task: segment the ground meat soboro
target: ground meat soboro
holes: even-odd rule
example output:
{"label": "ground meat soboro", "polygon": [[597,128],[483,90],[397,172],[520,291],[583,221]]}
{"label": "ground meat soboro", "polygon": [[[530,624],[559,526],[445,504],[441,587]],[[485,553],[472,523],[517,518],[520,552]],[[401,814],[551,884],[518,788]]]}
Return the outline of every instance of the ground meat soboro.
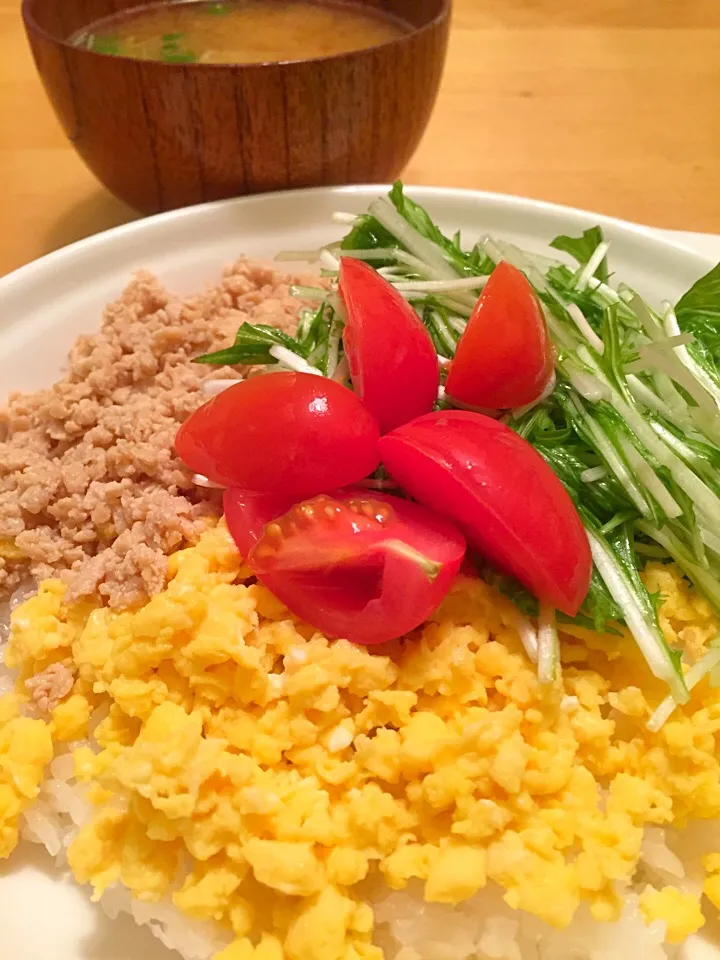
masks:
{"label": "ground meat soboro", "polygon": [[29,574],[38,580],[57,573],[69,582],[69,601],[99,592],[113,607],[127,607],[161,590],[165,582],[167,553],[198,538],[208,513],[219,512],[218,494],[198,490],[172,450],[177,426],[202,402],[201,381],[233,373],[191,363],[193,357],[229,344],[242,321],[264,322],[292,331],[300,303],[289,295],[289,284],[297,279],[275,274],[271,269],[241,261],[226,271],[219,286],[184,301],[169,295],[151,274],[139,273],[117,302],[108,305],[99,334],[79,338],[72,350],[66,375],[52,387],[30,395],[14,394],[0,415],[0,601]]}

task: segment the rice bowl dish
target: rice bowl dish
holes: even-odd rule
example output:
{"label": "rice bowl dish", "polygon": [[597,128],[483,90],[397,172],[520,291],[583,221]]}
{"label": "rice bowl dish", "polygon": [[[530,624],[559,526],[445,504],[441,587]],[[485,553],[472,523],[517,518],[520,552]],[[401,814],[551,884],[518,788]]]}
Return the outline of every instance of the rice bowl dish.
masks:
{"label": "rice bowl dish", "polygon": [[[0,703],[0,856],[11,857],[19,836],[43,845],[111,917],[127,912],[187,960],[338,960],[356,958],[399,960],[671,957],[692,960],[717,955],[720,896],[720,771],[715,738],[720,722],[720,693],[713,683],[719,618],[712,598],[715,542],[709,529],[700,573],[676,544],[687,507],[664,523],[638,512],[642,589],[657,600],[657,625],[681,680],[674,681],[642,646],[630,608],[612,608],[605,624],[587,613],[553,619],[559,660],[542,668],[543,621],[523,586],[467,556],[436,608],[412,630],[374,646],[323,633],[274,594],[240,547],[218,483],[188,467],[174,449],[178,429],[210,398],[265,376],[262,366],[351,379],[329,318],[329,344],[295,353],[321,301],[340,314],[333,266],[341,252],[334,246],[301,278],[241,261],[226,271],[218,287],[184,301],[142,273],[108,309],[99,334],[79,340],[61,382],[32,396],[12,396],[0,426],[0,637],[5,665]],[[383,275],[417,308],[420,298],[434,297],[428,327],[441,369],[440,410],[462,333],[453,308],[471,307],[504,251],[460,284],[388,265],[386,239],[375,238]],[[667,499],[629,453],[628,488],[655,502],[681,498],[662,469]],[[557,390],[596,387],[559,369],[533,409],[552,413]],[[264,358],[235,332],[246,325],[280,331]],[[599,241],[577,270],[588,283],[608,251]],[[613,459],[587,465],[584,485],[606,481]],[[368,488],[382,498],[392,479],[372,469]],[[235,348],[247,351],[221,362],[196,364],[198,357]],[[616,606],[612,573],[595,550],[593,559]],[[603,332],[584,305],[587,343]],[[691,343],[684,331],[669,333],[673,352]],[[711,448],[713,421],[692,420]],[[671,682],[684,682],[689,697],[673,700]],[[670,547],[644,534],[657,526]],[[597,543],[608,543],[612,532],[606,520]],[[682,382],[680,395],[705,413]]]}

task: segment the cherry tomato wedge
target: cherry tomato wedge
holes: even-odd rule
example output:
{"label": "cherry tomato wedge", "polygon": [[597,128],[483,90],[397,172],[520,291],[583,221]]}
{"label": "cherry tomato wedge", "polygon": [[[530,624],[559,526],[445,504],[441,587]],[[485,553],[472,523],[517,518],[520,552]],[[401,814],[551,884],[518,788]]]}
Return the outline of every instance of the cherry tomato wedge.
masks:
{"label": "cherry tomato wedge", "polygon": [[241,491],[227,490],[224,499],[226,522],[240,550],[257,576],[292,612],[328,636],[366,645],[381,643],[401,637],[427,620],[446,594],[465,554],[465,539],[451,523],[415,503],[369,490],[358,489],[321,496],[296,505],[279,516],[274,514],[281,501],[268,497],[254,498]]}
{"label": "cherry tomato wedge", "polygon": [[411,496],[455,521],[466,534],[468,542],[498,567],[512,574],[542,601],[572,616],[577,613],[589,589],[592,564],[588,540],[577,511],[559,479],[541,457],[527,442],[502,423],[480,414],[462,411],[432,412],[380,439],[381,455],[387,470]]}
{"label": "cherry tomato wedge", "polygon": [[379,424],[381,432],[386,432],[431,410],[437,398],[439,374],[437,355],[429,334],[414,310],[393,286],[364,261],[346,257],[341,259],[339,287],[346,309],[346,321],[343,336],[344,349],[348,359],[353,386]]}
{"label": "cherry tomato wedge", "polygon": [[538,399],[549,382],[553,372],[554,359],[544,317],[537,297],[524,273],[502,260],[494,269],[477,303],[466,328],[459,340],[446,383],[446,394],[461,403],[493,410],[525,406]]}
{"label": "cherry tomato wedge", "polygon": [[189,468],[217,483],[262,493],[281,493],[295,500],[362,480],[377,467],[379,460],[377,445],[379,434],[375,420],[352,391],[337,382],[310,374],[287,372],[274,372],[253,377],[227,389],[203,405],[180,427],[175,442],[176,452]]}
{"label": "cherry tomato wedge", "polygon": [[224,516],[229,530],[242,557],[246,559],[257,542],[262,536],[266,525],[289,511],[294,505],[293,501],[281,495],[257,495],[235,488],[229,488],[223,495]]}

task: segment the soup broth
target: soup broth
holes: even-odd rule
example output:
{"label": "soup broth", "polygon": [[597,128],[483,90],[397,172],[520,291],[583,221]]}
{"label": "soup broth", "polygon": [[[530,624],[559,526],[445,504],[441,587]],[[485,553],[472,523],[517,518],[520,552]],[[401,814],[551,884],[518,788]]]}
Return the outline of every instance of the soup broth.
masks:
{"label": "soup broth", "polygon": [[174,63],[237,63],[274,62],[324,57],[378,45],[398,38],[409,31],[409,26],[394,18],[367,8],[343,3],[316,3],[309,0],[176,0],[134,8],[94,22],[70,38],[72,43],[98,53]]}

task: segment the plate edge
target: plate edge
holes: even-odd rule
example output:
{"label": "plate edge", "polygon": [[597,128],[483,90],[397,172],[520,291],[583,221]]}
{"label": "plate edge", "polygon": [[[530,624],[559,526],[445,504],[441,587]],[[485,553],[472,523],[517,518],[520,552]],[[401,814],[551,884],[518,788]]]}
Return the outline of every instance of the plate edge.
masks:
{"label": "plate edge", "polygon": [[[169,223],[192,215],[196,210],[198,215],[216,209],[260,203],[270,198],[281,200],[292,196],[303,195],[309,197],[319,194],[344,195],[373,195],[388,192],[390,184],[358,184],[342,186],[325,186],[283,191],[269,192],[209,202],[163,212],[116,226],[73,242],[19,267],[0,278],[0,295],[9,293],[17,284],[32,280],[32,276],[75,256],[79,251],[101,247],[117,238],[153,227],[156,223]],[[461,198],[466,197],[514,207],[532,207],[540,212],[585,218],[602,226],[615,227],[694,258],[711,268],[715,264],[711,258],[667,236],[667,232],[660,232],[661,228],[655,228],[603,214],[562,204],[517,195],[455,187],[441,187],[407,184],[406,188],[409,195],[425,200],[438,196]]]}

